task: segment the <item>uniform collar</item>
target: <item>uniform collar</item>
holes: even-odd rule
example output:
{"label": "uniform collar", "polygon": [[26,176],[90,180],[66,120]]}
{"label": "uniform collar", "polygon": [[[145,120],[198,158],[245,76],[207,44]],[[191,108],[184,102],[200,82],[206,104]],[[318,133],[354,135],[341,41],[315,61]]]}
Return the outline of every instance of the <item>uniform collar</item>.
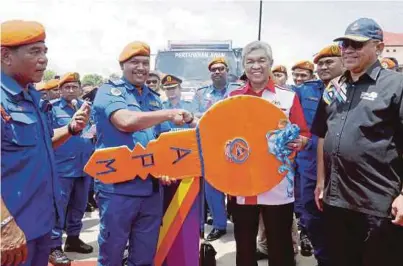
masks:
{"label": "uniform collar", "polygon": [[[69,106],[67,102],[64,98],[60,98],[60,107],[63,109],[68,106]],[[81,101],[80,99],[77,99],[77,103],[78,107],[77,105],[78,109],[80,107],[82,102]]]}
{"label": "uniform collar", "polygon": [[[379,60],[376,60],[376,62],[368,68],[366,72],[359,78],[359,80],[365,75],[374,81],[376,81],[379,75],[381,70],[382,70],[382,66]],[[350,70],[349,72],[348,70],[344,72],[340,79],[344,77],[345,78],[348,80],[351,80]]]}
{"label": "uniform collar", "polygon": [[6,74],[2,71],[1,72],[1,84],[2,88],[14,97],[15,97],[19,95],[23,95],[23,88],[18,84],[16,80]]}
{"label": "uniform collar", "polygon": [[220,93],[225,94],[226,90],[227,92],[228,86],[228,81],[223,89],[217,89],[212,83],[210,87],[212,92],[213,93]]}
{"label": "uniform collar", "polygon": [[[129,91],[136,91],[138,92],[136,87],[132,84],[124,77],[121,78],[125,81],[126,87]],[[148,93],[149,93],[149,89],[144,83],[141,87],[142,91],[142,95],[144,95]]]}
{"label": "uniform collar", "polygon": [[[265,87],[262,91],[266,90],[270,91],[274,93],[275,91],[275,85],[272,79],[270,78]],[[255,93],[252,89],[250,82],[247,82],[246,84],[241,90],[243,94],[248,93],[246,92],[251,91]]]}

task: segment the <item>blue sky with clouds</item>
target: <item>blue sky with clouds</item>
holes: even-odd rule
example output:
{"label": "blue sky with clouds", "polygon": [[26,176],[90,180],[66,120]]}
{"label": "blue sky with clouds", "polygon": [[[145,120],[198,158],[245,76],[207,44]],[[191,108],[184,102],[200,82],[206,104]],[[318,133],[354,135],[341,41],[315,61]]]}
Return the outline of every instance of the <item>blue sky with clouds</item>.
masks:
{"label": "blue sky with clouds", "polygon": [[[185,40],[210,39],[233,40],[234,46],[242,47],[249,42],[257,39],[259,1],[214,1],[210,0],[164,1],[114,0],[36,0],[3,0],[0,11],[0,20],[18,19],[36,20],[44,24],[47,30],[47,44],[49,48],[49,68],[61,73],[69,71],[78,71],[83,74],[90,73],[97,73],[107,76],[112,73],[120,73],[117,58],[122,48],[129,42],[135,40],[142,40],[149,43],[154,53],[166,46],[168,40]],[[349,23],[360,17],[370,17],[375,19],[385,31],[396,32],[403,32],[403,2],[369,1],[311,1],[263,1],[262,39],[272,45],[275,64],[284,64],[289,67],[298,60],[309,59],[324,46],[331,43],[334,38],[342,34]]]}

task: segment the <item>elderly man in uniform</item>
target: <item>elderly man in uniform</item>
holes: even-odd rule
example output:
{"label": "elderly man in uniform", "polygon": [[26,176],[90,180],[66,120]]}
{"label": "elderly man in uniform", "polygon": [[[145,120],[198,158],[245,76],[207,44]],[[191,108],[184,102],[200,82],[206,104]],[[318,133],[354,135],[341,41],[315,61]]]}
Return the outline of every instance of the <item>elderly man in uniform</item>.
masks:
{"label": "elderly man in uniform", "polygon": [[287,87],[287,83],[288,75],[286,67],[282,65],[277,65],[272,68],[272,71],[273,75],[276,79],[276,84],[282,87]]}
{"label": "elderly man in uniform", "polygon": [[384,48],[382,29],[373,19],[361,18],[348,25],[345,35],[335,40],[341,42],[342,55],[344,67],[348,70],[331,87],[326,89],[318,108],[311,130],[318,138],[317,183],[315,191],[315,200],[325,219],[326,237],[329,246],[331,266],[365,266],[402,265],[403,215],[403,161],[402,157],[403,147],[403,75],[383,69],[378,59]]}
{"label": "elderly man in uniform", "polygon": [[[87,127],[84,131],[70,138],[65,144],[60,147],[55,149],[55,155],[57,170],[62,190],[62,200],[60,205],[66,216],[65,221],[58,222],[52,231],[52,237],[51,253],[48,261],[54,265],[70,265],[70,261],[62,250],[62,237],[64,227],[67,235],[64,250],[68,252],[91,253],[94,249],[89,245],[85,244],[79,237],[83,225],[82,220],[87,205],[89,188],[92,179],[84,173],[83,169],[93,150],[93,145],[91,139],[86,136]],[[64,75],[59,81],[59,85],[61,97],[59,99],[52,101],[52,127],[55,129],[66,126],[69,122],[77,109],[79,109],[85,102],[78,98],[81,94],[80,79],[79,74],[71,72]]]}
{"label": "elderly man in uniform", "polygon": [[36,91],[32,84],[41,80],[47,65],[47,48],[44,42],[46,36],[44,27],[36,22],[17,20],[1,23],[1,150],[2,154],[1,183],[1,265],[46,266],[48,262],[51,230],[58,219],[64,219],[62,211],[58,209],[60,194],[60,189],[56,169],[53,149],[59,146],[73,135],[79,133],[87,124],[90,108],[86,103],[76,112],[67,125],[52,131],[50,115],[51,106],[49,102],[40,100],[40,93]]}
{"label": "elderly man in uniform", "polygon": [[[308,238],[313,244],[315,255],[319,266],[325,266],[329,265],[329,259],[324,237],[325,231],[323,218],[316,206],[314,198],[314,192],[316,185],[317,174],[316,169],[317,145],[317,136],[312,136],[305,149],[297,154],[296,162],[297,164],[297,173],[299,177],[300,185],[300,197],[302,206],[301,221],[302,225],[301,238],[301,254],[305,256],[311,255],[311,248],[308,242]],[[310,129],[314,118],[318,104],[322,96],[324,90],[331,80],[341,75],[342,71],[341,51],[338,45],[333,44],[322,49],[314,58],[314,62],[317,66],[317,70],[320,80],[315,80],[307,81],[300,85],[296,91],[301,103],[308,126]]]}
{"label": "elderly man in uniform", "polygon": [[[293,205],[294,199],[293,190],[293,183],[285,178],[276,187],[266,192],[253,197],[237,197],[237,203],[233,210],[234,228],[234,232],[236,243],[236,265],[239,266],[257,266],[256,254],[256,237],[258,232],[259,214],[261,214],[265,225],[268,250],[268,255],[270,266],[295,266],[293,245],[291,233],[293,220]],[[271,47],[267,43],[256,41],[248,44],[243,50],[242,60],[248,80],[246,85],[230,93],[230,96],[241,95],[251,95],[264,98],[276,105],[285,112],[291,123],[297,124],[300,128],[302,136],[289,143],[288,147],[296,151],[303,149],[310,135],[308,131],[301,106],[296,93],[290,90],[276,86],[271,77],[271,68],[273,60]]]}
{"label": "elderly man in uniform", "polygon": [[[181,86],[182,80],[177,77],[173,75],[167,75],[162,78],[161,82],[162,88],[165,93],[167,99],[168,100],[163,102],[165,109],[184,109],[190,112],[192,111],[192,103],[188,101],[182,100],[181,97],[182,93],[181,92]],[[186,124],[178,128],[184,127],[185,128],[190,127]],[[178,127],[171,123],[171,127],[174,128],[174,127]]]}
{"label": "elderly man in uniform", "polygon": [[[213,104],[222,99],[228,95],[228,83],[227,79],[228,71],[228,64],[224,57],[216,57],[209,63],[208,68],[211,74],[212,84],[198,89],[193,99],[192,105],[192,109],[197,117],[201,117],[203,113],[209,109]],[[227,222],[227,218],[225,206],[225,195],[213,187],[207,182],[205,182],[205,195],[207,203],[213,219],[213,228],[206,238],[209,242],[218,239],[226,234]]]}
{"label": "elderly man in uniform", "polygon": [[[170,129],[169,120],[177,125],[187,124],[194,126],[197,121],[191,113],[182,109],[164,109],[157,93],[145,85],[150,69],[150,48],[146,43],[136,41],[128,44],[122,51],[119,57],[119,61],[124,78],[108,82],[100,87],[94,100],[94,116],[98,136],[96,148],[105,148],[125,145],[132,150],[138,142],[144,147],[159,134]],[[120,265],[127,242],[129,242],[129,250],[128,261],[129,265],[152,265],[157,245],[159,231],[162,220],[162,203],[159,180],[149,176],[144,180],[140,178],[135,178],[131,181],[115,184],[105,184],[96,179],[95,183],[98,196],[98,203],[100,214],[99,254],[98,265]],[[169,183],[169,179],[165,180]]]}
{"label": "elderly man in uniform", "polygon": [[295,86],[299,86],[300,85],[307,81],[311,80],[315,78],[314,73],[314,65],[312,62],[305,60],[296,63],[292,68],[292,74]]}

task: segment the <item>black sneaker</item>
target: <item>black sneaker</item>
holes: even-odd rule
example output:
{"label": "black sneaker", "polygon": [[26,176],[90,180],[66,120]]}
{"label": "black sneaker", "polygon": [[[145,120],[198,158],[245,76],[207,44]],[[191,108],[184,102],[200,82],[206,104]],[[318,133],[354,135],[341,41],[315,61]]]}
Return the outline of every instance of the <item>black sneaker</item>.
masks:
{"label": "black sneaker", "polygon": [[88,254],[93,252],[93,247],[85,243],[77,236],[67,236],[64,249],[65,252],[75,252],[84,254]]}
{"label": "black sneaker", "polygon": [[307,235],[303,232],[305,231],[301,231],[300,235],[300,239],[301,255],[305,257],[309,257],[312,256],[313,252],[313,248],[311,243]]}
{"label": "black sneaker", "polygon": [[226,230],[214,229],[209,233],[209,234],[206,239],[208,241],[212,241],[216,240],[220,238],[227,233]]}
{"label": "black sneaker", "polygon": [[71,265],[71,261],[64,252],[63,252],[61,247],[57,247],[57,248],[52,249],[48,259],[49,263],[50,263],[55,266],[69,266]]}

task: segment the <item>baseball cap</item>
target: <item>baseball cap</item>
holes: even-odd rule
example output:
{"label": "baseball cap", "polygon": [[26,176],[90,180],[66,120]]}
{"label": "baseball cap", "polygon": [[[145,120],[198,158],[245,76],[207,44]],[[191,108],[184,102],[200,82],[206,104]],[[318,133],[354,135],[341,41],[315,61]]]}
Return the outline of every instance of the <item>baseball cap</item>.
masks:
{"label": "baseball cap", "polygon": [[345,31],[345,35],[334,40],[334,41],[338,41],[349,40],[360,42],[365,42],[371,40],[378,40],[383,41],[383,32],[381,28],[378,23],[376,23],[373,19],[367,18],[360,18],[349,25]]}

